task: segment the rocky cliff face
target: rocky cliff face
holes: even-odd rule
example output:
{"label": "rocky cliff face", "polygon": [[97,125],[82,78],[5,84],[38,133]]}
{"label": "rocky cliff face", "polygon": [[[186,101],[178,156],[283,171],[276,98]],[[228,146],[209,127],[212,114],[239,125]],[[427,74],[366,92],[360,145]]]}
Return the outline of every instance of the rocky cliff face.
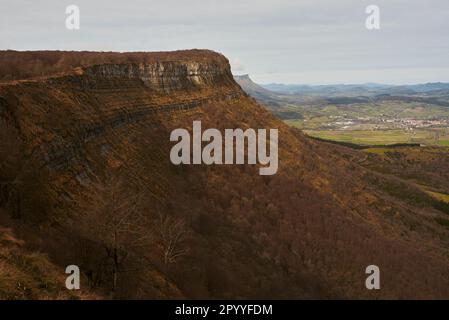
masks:
{"label": "rocky cliff face", "polygon": [[[20,61],[32,71],[2,65],[1,79],[17,79],[18,75],[26,75],[27,80],[15,80],[0,84],[0,110],[2,141],[12,141],[3,148],[0,175],[5,181],[0,192],[0,205],[13,217],[18,230],[28,230],[18,237],[32,236],[36,249],[49,253],[54,262],[60,265],[76,264],[81,267],[88,285],[107,294],[127,298],[193,297],[198,298],[293,298],[360,297],[367,298],[408,297],[421,298],[449,296],[448,257],[449,231],[434,221],[442,214],[424,205],[405,200],[416,191],[412,186],[400,187],[405,193],[399,200],[378,186],[398,187],[398,182],[376,174],[348,161],[343,148],[308,140],[299,132],[286,126],[245,94],[233,79],[227,59],[211,51],[194,51],[146,54],[80,53],[1,53],[12,61]],[[260,177],[256,167],[250,165],[218,166],[196,165],[175,167],[169,160],[171,131],[176,128],[191,129],[193,120],[201,120],[204,128],[279,128],[279,172],[272,177]],[[120,259],[111,258],[110,222],[122,214],[133,219],[120,234],[118,249]],[[379,291],[366,291],[364,269],[371,263],[381,266],[384,287]],[[175,257],[167,255],[167,239],[178,238]],[[40,65],[45,77],[38,77],[35,65]]]}
{"label": "rocky cliff face", "polygon": [[130,63],[104,64],[80,67],[68,70],[63,74],[42,79],[6,83],[0,87],[1,116],[19,131],[22,136],[35,151],[43,157],[47,167],[51,169],[68,166],[87,142],[103,135],[107,131],[148,121],[148,117],[175,112],[180,112],[198,108],[214,101],[231,101],[245,95],[233,81],[228,62],[225,58],[218,56],[218,61],[202,61],[205,57],[201,55],[199,61],[157,61],[150,63]]}
{"label": "rocky cliff face", "polygon": [[150,64],[123,64],[99,65],[86,68],[83,73],[87,76],[97,79],[118,79],[116,78],[138,79],[142,81],[148,88],[159,91],[168,92],[178,90],[187,90],[192,88],[208,86],[212,87],[221,85],[223,81],[229,80],[229,70],[225,63],[222,65],[200,62],[195,63],[165,62],[159,62]]}

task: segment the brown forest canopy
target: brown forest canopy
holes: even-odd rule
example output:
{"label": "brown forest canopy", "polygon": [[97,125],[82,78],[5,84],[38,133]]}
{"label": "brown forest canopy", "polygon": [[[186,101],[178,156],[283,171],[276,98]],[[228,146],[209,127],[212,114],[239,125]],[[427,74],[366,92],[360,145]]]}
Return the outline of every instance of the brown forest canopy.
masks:
{"label": "brown forest canopy", "polygon": [[211,63],[224,64],[228,64],[227,59],[223,56],[209,50],[191,49],[193,50],[183,50],[168,52],[126,52],[122,53],[116,52],[69,51],[16,51],[12,50],[0,51],[0,81],[20,80],[69,72],[76,67],[82,67],[107,63],[150,63],[158,61],[194,61],[199,62],[207,60]]}

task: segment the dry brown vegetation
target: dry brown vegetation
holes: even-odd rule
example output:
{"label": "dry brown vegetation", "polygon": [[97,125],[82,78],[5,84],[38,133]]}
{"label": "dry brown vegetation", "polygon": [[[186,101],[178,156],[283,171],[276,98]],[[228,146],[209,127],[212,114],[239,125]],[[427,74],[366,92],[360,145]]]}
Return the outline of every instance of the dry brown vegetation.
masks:
{"label": "dry brown vegetation", "polygon": [[21,51],[7,50],[5,51],[0,51],[0,81],[20,80],[47,76],[64,73],[72,73],[76,67],[84,67],[102,64],[131,64],[150,63],[168,61],[173,61],[196,62],[206,61],[213,64],[221,65],[227,60],[222,56],[211,51],[203,50],[196,50],[165,52],[128,52],[124,53],[112,52],[105,52],[75,51],[70,52],[50,51]]}
{"label": "dry brown vegetation", "polygon": [[86,294],[85,291],[70,291],[65,288],[65,284],[64,269],[51,263],[45,253],[33,252],[27,249],[24,241],[17,239],[11,230],[0,227],[0,299],[95,299],[98,297],[92,294]]}
{"label": "dry brown vegetation", "polygon": [[[21,202],[19,215],[9,199],[1,204],[16,220],[12,223],[23,240],[33,237],[34,250],[46,252],[57,265],[78,264],[92,289],[114,298],[331,298],[449,298],[449,229],[436,222],[445,215],[428,201],[416,201],[427,196],[409,183],[363,165],[364,155],[357,151],[308,139],[299,131],[288,127],[243,93],[233,80],[226,60],[209,52],[194,51],[171,54],[151,54],[152,59],[210,59],[216,74],[201,86],[193,85],[185,78],[182,87],[167,81],[163,92],[147,86],[139,79],[100,79],[80,75],[53,81],[44,80],[0,85],[0,114],[24,146],[23,154],[37,154],[33,165],[26,165],[36,178],[10,190]],[[279,128],[279,172],[273,176],[260,176],[256,166],[173,166],[169,160],[171,130],[181,127],[191,129],[193,120],[201,120],[204,128]],[[374,292],[364,289],[365,267],[376,263],[382,270],[382,290]],[[154,106],[164,106],[198,100],[198,107],[184,111],[150,112]],[[67,58],[77,60],[63,65],[79,65],[84,58],[82,53],[67,53]],[[92,63],[111,62],[106,54],[92,54]],[[45,54],[62,60],[65,54],[54,52]]]}

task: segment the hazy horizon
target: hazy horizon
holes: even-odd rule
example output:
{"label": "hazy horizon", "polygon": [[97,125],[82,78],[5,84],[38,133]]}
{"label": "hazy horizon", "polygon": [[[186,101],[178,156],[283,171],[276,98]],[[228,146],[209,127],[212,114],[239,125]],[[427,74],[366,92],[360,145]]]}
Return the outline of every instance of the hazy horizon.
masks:
{"label": "hazy horizon", "polygon": [[300,82],[296,83],[272,82],[259,82],[255,81],[252,75],[248,73],[238,74],[233,73],[233,76],[249,76],[252,81],[260,85],[270,85],[303,86],[330,86],[343,85],[347,86],[354,85],[370,85],[393,86],[409,86],[416,85],[433,84],[440,83],[449,85],[449,81],[432,81],[428,82],[406,83],[402,83],[394,84],[390,83],[372,82],[366,82],[336,83],[304,83]]}
{"label": "hazy horizon", "polygon": [[[304,83],[312,84],[369,83],[412,84],[432,82],[449,82],[449,4],[446,0],[412,1],[398,0],[342,0],[337,2],[329,0],[300,1],[290,0],[254,0],[242,1],[194,0],[187,2],[176,0],[155,1],[137,0],[122,1],[88,0],[61,1],[51,0],[34,1],[26,0],[3,0],[0,15],[0,49],[27,50],[82,50],[105,51],[166,51],[196,48],[207,48],[224,54],[230,61],[234,73],[249,73],[256,83]],[[78,5],[81,15],[81,30],[69,30],[65,28],[66,5]],[[369,30],[365,27],[366,7],[372,3],[380,7],[380,30]]]}

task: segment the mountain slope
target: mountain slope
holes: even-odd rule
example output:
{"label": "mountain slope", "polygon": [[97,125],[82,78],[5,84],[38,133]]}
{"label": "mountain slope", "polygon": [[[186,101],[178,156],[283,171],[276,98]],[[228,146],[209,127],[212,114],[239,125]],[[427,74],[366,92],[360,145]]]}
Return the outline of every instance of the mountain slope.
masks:
{"label": "mountain slope", "polygon": [[12,230],[8,228],[0,227],[0,300],[29,299],[98,299],[98,296],[91,294],[84,294],[85,290],[81,291],[70,291],[65,288],[65,270],[49,261],[45,253],[37,252],[28,249],[26,244],[23,240],[17,239]]}
{"label": "mountain slope", "polygon": [[[301,132],[287,126],[246,95],[233,79],[227,59],[213,52],[196,50],[187,52],[142,54],[34,52],[34,61],[44,60],[48,54],[59,62],[58,75],[35,78],[6,82],[0,86],[0,116],[5,127],[4,140],[17,138],[21,151],[8,163],[8,171],[0,172],[3,180],[10,181],[20,176],[20,184],[3,184],[0,203],[16,221],[16,225],[27,225],[42,241],[35,245],[59,265],[78,264],[89,280],[91,286],[119,298],[155,298],[178,297],[207,298],[449,298],[449,231],[434,220],[445,214],[424,203],[412,202],[414,195],[427,196],[410,186],[364,168],[346,156],[346,149],[307,139]],[[192,128],[193,120],[201,120],[203,128],[279,128],[279,170],[275,176],[259,176],[257,167],[250,165],[206,165],[174,166],[170,161],[170,132],[176,128]],[[365,268],[372,263],[378,265],[382,273],[382,291],[365,290]],[[126,218],[129,226],[111,244],[111,222],[118,217]],[[167,248],[167,239],[176,239],[176,257]],[[389,192],[389,188],[400,188],[401,197]],[[5,72],[3,79],[16,77]],[[16,63],[25,57],[17,53]],[[8,172],[18,172],[14,177],[8,177]]]}
{"label": "mountain slope", "polygon": [[260,86],[252,81],[248,74],[244,75],[238,75],[234,76],[234,79],[242,88],[246,92],[251,96],[257,99],[263,100],[265,99],[269,99],[275,95],[274,93]]}

